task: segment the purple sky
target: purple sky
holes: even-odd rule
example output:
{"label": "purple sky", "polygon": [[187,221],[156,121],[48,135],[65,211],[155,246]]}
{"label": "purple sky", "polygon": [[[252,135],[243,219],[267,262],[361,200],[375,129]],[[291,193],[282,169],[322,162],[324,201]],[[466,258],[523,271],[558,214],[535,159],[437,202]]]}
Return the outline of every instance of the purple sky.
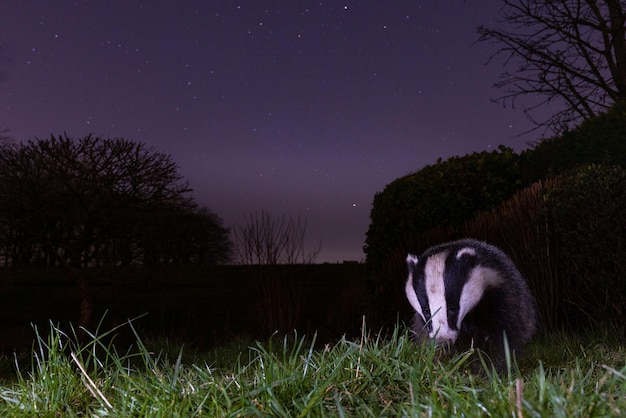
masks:
{"label": "purple sky", "polygon": [[496,64],[484,65],[493,50],[491,45],[474,45],[478,24],[495,25],[499,1],[427,0],[365,1],[227,0],[149,1],[118,0],[66,1],[3,0],[0,8],[0,123],[16,141],[54,135],[117,137],[143,142],[171,155],[193,187],[196,201],[221,215],[227,227],[241,221],[244,215],[264,210],[277,216],[300,217],[308,221],[308,241],[323,245],[318,262],[365,259],[362,251],[373,197],[391,181],[441,158],[508,145],[519,151],[537,136],[516,136],[531,127],[520,110],[504,108],[490,101],[499,94],[492,87],[502,69]]}

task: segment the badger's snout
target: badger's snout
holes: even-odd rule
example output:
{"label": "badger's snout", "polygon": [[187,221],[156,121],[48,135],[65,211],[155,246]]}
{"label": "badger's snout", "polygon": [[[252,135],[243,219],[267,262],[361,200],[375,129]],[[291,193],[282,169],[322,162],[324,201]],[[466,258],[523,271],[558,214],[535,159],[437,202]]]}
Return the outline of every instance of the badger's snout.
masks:
{"label": "badger's snout", "polygon": [[447,327],[441,327],[436,330],[434,330],[429,333],[429,338],[434,339],[436,346],[450,346],[455,343],[458,336],[458,331],[452,330]]}

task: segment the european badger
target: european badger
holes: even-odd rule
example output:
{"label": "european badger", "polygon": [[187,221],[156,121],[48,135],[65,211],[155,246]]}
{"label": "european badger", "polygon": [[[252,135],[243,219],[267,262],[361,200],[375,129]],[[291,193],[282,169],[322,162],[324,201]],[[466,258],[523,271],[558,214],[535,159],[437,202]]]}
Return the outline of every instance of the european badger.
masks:
{"label": "european badger", "polygon": [[537,329],[537,312],[536,303],[525,281],[512,261],[497,247],[472,239],[463,239],[428,248],[419,258],[409,253],[407,260],[409,274],[405,289],[408,300],[415,310],[412,328],[415,339],[422,342],[433,338],[437,346],[447,347],[457,352],[474,347],[484,351],[499,370],[503,368],[505,359],[504,340],[505,335],[511,352],[518,352],[529,340]]}

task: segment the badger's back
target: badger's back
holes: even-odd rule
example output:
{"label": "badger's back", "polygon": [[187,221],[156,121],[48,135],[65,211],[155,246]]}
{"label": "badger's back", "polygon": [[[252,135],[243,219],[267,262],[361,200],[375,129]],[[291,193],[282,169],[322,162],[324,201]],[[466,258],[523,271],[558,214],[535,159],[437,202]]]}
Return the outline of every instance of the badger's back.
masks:
{"label": "badger's back", "polygon": [[518,352],[530,339],[537,329],[537,312],[536,303],[525,281],[512,261],[497,247],[472,239],[464,239],[431,247],[419,257],[409,255],[407,259],[409,274],[406,286],[407,298],[416,311],[412,328],[417,339],[432,338],[441,345],[447,345],[459,350],[465,350],[473,346],[487,352],[496,364],[502,361],[504,352],[503,345],[505,334],[510,348]]}

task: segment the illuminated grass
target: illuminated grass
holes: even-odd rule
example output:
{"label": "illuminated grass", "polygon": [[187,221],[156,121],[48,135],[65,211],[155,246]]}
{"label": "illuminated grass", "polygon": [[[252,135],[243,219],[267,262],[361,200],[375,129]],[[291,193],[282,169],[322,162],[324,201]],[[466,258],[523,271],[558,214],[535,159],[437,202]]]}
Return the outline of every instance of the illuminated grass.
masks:
{"label": "illuminated grass", "polygon": [[[609,337],[587,337],[584,341],[564,335],[549,336],[539,340],[529,351],[529,358],[520,365],[522,372],[512,370],[504,376],[480,377],[463,372],[468,355],[439,361],[433,347],[416,347],[404,332],[396,332],[387,339],[364,335],[360,341],[342,340],[333,345],[316,348],[314,338],[302,338],[295,335],[273,339],[264,343],[251,343],[244,349],[241,343],[212,352],[187,354],[181,349],[170,347],[154,353],[137,337],[136,349],[118,354],[111,344],[105,343],[113,332],[91,336],[87,343],[80,345],[73,342],[75,338],[52,326],[48,337],[38,337],[30,367],[23,368],[18,362],[14,380],[0,382],[0,416],[116,416],[182,417],[205,416],[357,416],[361,417],[398,416],[604,416],[626,414],[626,374],[624,348]],[[1,358],[0,366],[7,369],[10,358]]]}

